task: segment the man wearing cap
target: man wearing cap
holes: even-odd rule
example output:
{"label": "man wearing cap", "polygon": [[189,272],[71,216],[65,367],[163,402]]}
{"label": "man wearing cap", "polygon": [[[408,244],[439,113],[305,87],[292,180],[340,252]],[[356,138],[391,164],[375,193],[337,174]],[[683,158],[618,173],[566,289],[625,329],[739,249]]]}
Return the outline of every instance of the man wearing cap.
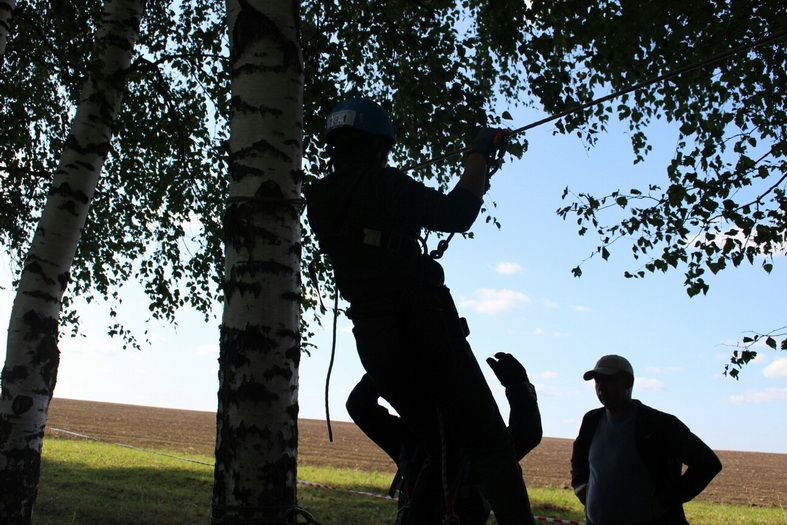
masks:
{"label": "man wearing cap", "polygon": [[[586,381],[593,379],[597,396],[603,407],[585,413],[578,436],[574,443],[571,461],[572,487],[585,508],[588,525],[688,525],[682,506],[701,492],[722,468],[717,455],[676,417],[656,410],[631,398],[634,381],[633,368],[626,358],[616,355],[606,355],[599,359],[594,368],[583,375]],[[682,474],[682,465],[688,466]]]}
{"label": "man wearing cap", "polygon": [[[338,104],[327,118],[326,137],[332,171],[306,189],[308,219],[323,252],[330,258],[339,292],[351,304],[347,314],[352,321],[359,359],[381,393],[429,452],[430,474],[443,483],[446,514],[450,518],[463,458],[471,462],[480,475],[482,485],[500,525],[528,525],[534,523],[527,494],[509,433],[466,338],[467,324],[458,315],[439,263],[422,252],[418,239],[422,228],[446,232],[461,232],[469,229],[479,212],[488,181],[488,167],[500,146],[501,130],[483,128],[469,145],[470,153],[464,158],[464,171],[453,190],[445,195],[386,165],[389,151],[396,141],[394,127],[386,112],[376,102],[355,98]],[[412,523],[429,523],[427,518],[418,516],[420,506],[413,500]]]}

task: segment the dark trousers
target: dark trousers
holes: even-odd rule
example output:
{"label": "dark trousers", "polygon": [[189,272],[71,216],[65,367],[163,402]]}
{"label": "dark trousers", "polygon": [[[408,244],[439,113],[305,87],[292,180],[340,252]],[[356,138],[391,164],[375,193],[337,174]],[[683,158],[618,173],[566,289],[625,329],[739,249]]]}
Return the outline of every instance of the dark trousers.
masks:
{"label": "dark trousers", "polygon": [[[513,448],[511,438],[476,359],[466,341],[453,303],[447,288],[436,289],[410,291],[388,314],[371,307],[366,315],[364,309],[353,306],[354,333],[360,358],[367,372],[372,376],[382,395],[396,410],[411,430],[425,445],[431,459],[432,470],[424,474],[432,485],[441,479],[441,458],[445,454],[449,481],[454,483],[459,479],[463,456],[481,477],[481,485],[500,525],[520,525],[534,523],[526,490]],[[434,508],[433,502],[418,501],[417,489],[410,510],[410,523],[433,523],[433,516],[426,507]],[[418,518],[421,508],[427,517]]]}

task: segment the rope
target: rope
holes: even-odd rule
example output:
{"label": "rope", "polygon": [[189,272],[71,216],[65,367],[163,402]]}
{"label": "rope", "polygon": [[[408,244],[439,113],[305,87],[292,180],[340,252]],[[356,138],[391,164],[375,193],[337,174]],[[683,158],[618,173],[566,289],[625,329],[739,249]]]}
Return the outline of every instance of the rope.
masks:
{"label": "rope", "polygon": [[330,380],[334,363],[337,337],[337,326],[339,313],[338,310],[338,298],[339,296],[338,287],[335,288],[333,324],[331,355],[330,357],[329,366],[326,377],[325,392],[325,404],[326,420],[329,438],[329,442],[333,442],[333,437],[330,417],[329,404],[329,390]]}
{"label": "rope", "polygon": [[[395,500],[391,496],[376,493],[351,489],[343,489],[320,483],[296,479],[298,485],[344,493],[357,496],[369,497],[391,501]],[[214,467],[214,464],[155,451],[122,443],[117,443],[111,442],[109,444],[130,449],[147,454],[161,456],[181,461],[199,464],[210,467]],[[586,525],[582,522],[553,517],[541,516],[537,515],[533,517],[538,521],[566,525]],[[63,429],[52,427],[47,427],[48,430],[65,434],[101,443],[109,443],[96,437]]]}
{"label": "rope", "polygon": [[[181,461],[193,463],[211,467],[215,464],[182,457],[165,453],[142,448],[122,443],[110,442],[110,444],[121,447],[150,454],[169,458]],[[95,437],[67,430],[53,427],[47,427],[49,430],[72,436],[90,440],[97,442],[105,443],[105,441]]]}
{"label": "rope", "polygon": [[[713,55],[699,62],[693,63],[667,72],[582,104],[577,105],[563,111],[510,131],[509,136],[513,136],[528,130],[588,108],[605,102],[648,86],[704,67],[744,51],[747,51],[759,46],[776,42],[787,35],[787,30],[779,30],[770,35],[749,43],[740,45]],[[467,152],[470,146],[454,150],[426,161],[404,167],[401,171],[408,171],[422,168],[427,166]]]}

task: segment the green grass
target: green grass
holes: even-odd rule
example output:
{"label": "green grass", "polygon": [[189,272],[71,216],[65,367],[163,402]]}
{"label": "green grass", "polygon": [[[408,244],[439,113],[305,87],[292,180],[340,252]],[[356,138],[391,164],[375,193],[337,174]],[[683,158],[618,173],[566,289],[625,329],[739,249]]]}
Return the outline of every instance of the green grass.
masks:
{"label": "green grass", "polygon": [[[102,443],[46,438],[42,463],[40,489],[34,519],[36,525],[80,524],[85,525],[191,525],[208,524],[213,471],[210,467]],[[396,506],[394,501],[354,495],[340,491],[300,486],[298,491],[300,504],[325,525],[372,525],[393,523]],[[758,508],[690,502],[686,507],[692,525],[787,525],[787,510],[779,508]],[[299,479],[322,483],[338,489],[385,493],[390,482],[390,474],[321,467],[299,466]],[[582,520],[582,508],[570,490],[531,487],[529,491],[536,514]],[[179,456],[210,463],[212,458],[172,453]]]}

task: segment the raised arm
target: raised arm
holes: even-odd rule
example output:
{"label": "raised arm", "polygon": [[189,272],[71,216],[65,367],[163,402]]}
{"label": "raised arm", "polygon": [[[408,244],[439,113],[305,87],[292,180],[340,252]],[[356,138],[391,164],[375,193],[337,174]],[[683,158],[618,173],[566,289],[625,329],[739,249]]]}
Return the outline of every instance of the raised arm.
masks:
{"label": "raised arm", "polygon": [[402,223],[444,232],[463,232],[469,229],[477,217],[481,206],[482,198],[488,187],[489,164],[500,148],[504,146],[506,130],[493,128],[481,128],[469,146],[469,152],[464,161],[464,171],[453,190],[446,195],[409,178],[405,183],[392,177],[391,182],[393,187],[386,188],[386,194],[391,196],[392,214],[398,217]]}
{"label": "raised arm", "polygon": [[525,369],[511,354],[499,352],[495,354],[495,358],[488,358],[487,362],[505,388],[505,393],[510,405],[509,428],[514,444],[516,456],[520,460],[541,442],[543,431],[535,388],[530,382]]}

